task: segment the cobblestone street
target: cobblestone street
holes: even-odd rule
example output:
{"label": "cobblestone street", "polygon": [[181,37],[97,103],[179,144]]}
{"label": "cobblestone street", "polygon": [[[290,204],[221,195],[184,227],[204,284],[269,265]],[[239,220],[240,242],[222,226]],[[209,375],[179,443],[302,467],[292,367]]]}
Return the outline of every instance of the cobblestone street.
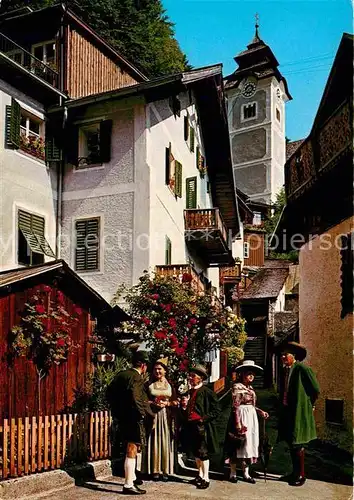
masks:
{"label": "cobblestone street", "polygon": [[[352,498],[352,490],[351,486],[332,484],[319,481],[308,480],[302,488],[291,488],[287,484],[277,481],[277,476],[272,476],[265,484],[264,479],[258,479],[254,486],[240,481],[235,485],[225,481],[213,480],[209,489],[201,491],[188,484],[184,484],[182,478],[178,478],[178,482],[161,483],[145,482],[147,494],[143,496],[146,500],[154,498],[160,500],[208,499],[226,500],[247,498],[247,500],[256,500],[291,499],[332,500],[348,500]],[[97,499],[110,500],[121,496],[123,482],[121,478],[115,477],[107,479],[88,482],[83,486],[68,489],[49,496],[41,497],[50,500],[93,500]]]}

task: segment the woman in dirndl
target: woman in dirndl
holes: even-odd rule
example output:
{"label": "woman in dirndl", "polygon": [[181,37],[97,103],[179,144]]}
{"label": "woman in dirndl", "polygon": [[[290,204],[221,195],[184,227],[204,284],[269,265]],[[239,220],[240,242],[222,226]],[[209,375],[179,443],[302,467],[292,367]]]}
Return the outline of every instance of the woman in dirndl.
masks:
{"label": "woman in dirndl", "polygon": [[243,475],[245,481],[255,485],[255,479],[250,476],[249,469],[250,465],[257,462],[259,451],[259,427],[257,414],[266,419],[270,417],[268,413],[256,407],[256,394],[251,384],[252,384],[256,374],[261,373],[263,369],[250,360],[246,360],[235,369],[240,380],[232,385],[232,397],[233,403],[231,417],[232,425],[235,435],[241,437],[230,456],[230,482],[237,482],[236,467],[237,458],[241,460]]}
{"label": "woman in dirndl", "polygon": [[169,475],[173,474],[174,470],[175,442],[174,429],[175,425],[174,420],[174,409],[177,409],[178,402],[175,390],[166,378],[167,366],[168,361],[166,357],[156,362],[153,369],[152,380],[147,389],[148,395],[152,410],[155,414],[155,420],[152,428],[148,435],[147,446],[142,458],[142,472],[152,475],[152,479],[156,481],[160,479],[164,481],[168,481]]}

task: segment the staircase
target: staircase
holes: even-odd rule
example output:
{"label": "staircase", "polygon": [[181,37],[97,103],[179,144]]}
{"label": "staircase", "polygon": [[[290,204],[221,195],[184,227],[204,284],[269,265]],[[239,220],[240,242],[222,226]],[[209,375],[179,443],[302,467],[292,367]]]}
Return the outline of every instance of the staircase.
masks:
{"label": "staircase", "polygon": [[[264,368],[265,348],[265,340],[264,336],[258,336],[256,337],[249,337],[244,347],[245,355],[244,359],[251,360],[255,362],[255,364],[263,368]],[[257,374],[253,383],[254,388],[264,388],[264,377],[263,373],[261,374]]]}

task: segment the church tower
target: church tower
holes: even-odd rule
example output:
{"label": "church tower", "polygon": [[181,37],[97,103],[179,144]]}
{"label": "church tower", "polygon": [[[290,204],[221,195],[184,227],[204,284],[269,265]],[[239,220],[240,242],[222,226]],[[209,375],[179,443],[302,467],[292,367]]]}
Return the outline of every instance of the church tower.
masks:
{"label": "church tower", "polygon": [[263,42],[259,36],[258,16],[256,16],[255,35],[247,49],[241,52],[234,58],[238,66],[237,70],[225,79],[225,89],[227,98],[228,116],[233,167],[236,187],[248,195],[252,203],[269,204],[275,201],[277,195],[284,183],[285,145],[285,103],[292,98],[288,91],[287,82],[278,69],[279,64],[270,47]]}

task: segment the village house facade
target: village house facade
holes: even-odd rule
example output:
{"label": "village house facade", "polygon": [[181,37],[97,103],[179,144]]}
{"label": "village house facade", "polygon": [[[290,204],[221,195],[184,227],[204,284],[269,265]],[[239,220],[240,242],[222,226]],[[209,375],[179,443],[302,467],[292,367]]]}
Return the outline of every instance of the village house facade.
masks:
{"label": "village house facade", "polygon": [[352,451],[353,405],[352,378],[353,368],[352,346],[353,308],[353,180],[352,119],[353,115],[352,60],[353,35],[343,34],[310,135],[298,147],[285,165],[287,205],[277,231],[281,243],[282,234],[287,234],[288,249],[295,245],[300,248],[299,257],[299,330],[300,340],[308,349],[307,361],[316,373],[321,391],[316,407],[316,419],[319,437],[330,441],[342,447]]}

